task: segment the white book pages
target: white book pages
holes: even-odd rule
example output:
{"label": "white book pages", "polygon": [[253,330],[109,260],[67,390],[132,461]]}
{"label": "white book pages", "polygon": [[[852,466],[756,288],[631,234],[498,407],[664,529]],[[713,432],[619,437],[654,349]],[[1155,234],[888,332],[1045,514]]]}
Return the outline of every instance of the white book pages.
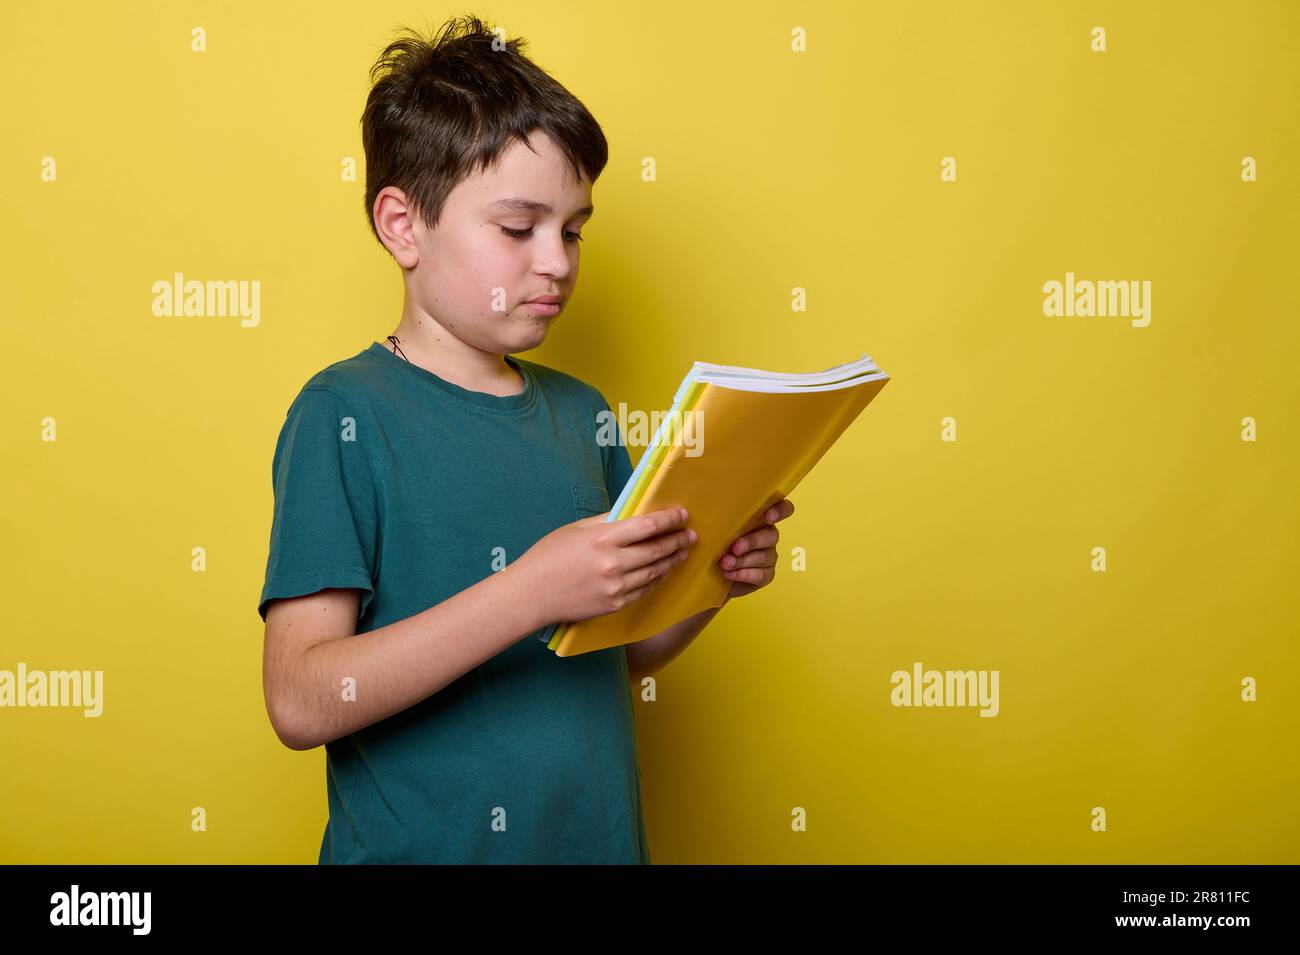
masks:
{"label": "white book pages", "polygon": [[693,368],[699,377],[705,380],[719,380],[719,376],[734,376],[816,384],[853,376],[861,372],[878,370],[870,356],[863,352],[860,358],[816,372],[800,373],[773,372],[764,370],[737,366],[728,366],[705,362],[695,362]]}
{"label": "white book pages", "polygon": [[867,381],[878,380],[889,376],[876,366],[870,356],[864,353],[858,359],[817,372],[801,373],[770,372],[760,369],[726,366],[696,361],[687,380],[679,390],[679,397],[683,394],[689,381],[709,382],[730,389],[772,393],[788,393],[800,391],[817,391],[851,387]]}
{"label": "white book pages", "polygon": [[764,393],[792,393],[825,391],[853,387],[869,381],[888,379],[888,375],[881,370],[868,374],[855,376],[850,378],[818,384],[809,384],[787,383],[758,378],[729,377],[721,379],[703,378],[699,379],[723,388]]}

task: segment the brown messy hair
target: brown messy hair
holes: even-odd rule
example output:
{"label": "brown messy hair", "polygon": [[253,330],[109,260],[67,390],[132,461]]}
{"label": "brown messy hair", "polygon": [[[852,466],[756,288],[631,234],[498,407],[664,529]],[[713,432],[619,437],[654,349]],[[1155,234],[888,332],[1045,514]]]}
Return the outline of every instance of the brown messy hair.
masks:
{"label": "brown messy hair", "polygon": [[430,39],[407,27],[383,50],[370,72],[371,87],[361,121],[366,167],[365,209],[372,233],[380,240],[373,216],[377,194],[388,185],[400,188],[427,228],[435,228],[448,194],[463,178],[490,167],[515,138],[524,143],[533,129],[548,133],[566,157],[576,180],[580,172],[594,183],[608,161],[608,145],[600,126],[580,101],[523,54],[525,39],[504,40],[475,15],[449,19]]}

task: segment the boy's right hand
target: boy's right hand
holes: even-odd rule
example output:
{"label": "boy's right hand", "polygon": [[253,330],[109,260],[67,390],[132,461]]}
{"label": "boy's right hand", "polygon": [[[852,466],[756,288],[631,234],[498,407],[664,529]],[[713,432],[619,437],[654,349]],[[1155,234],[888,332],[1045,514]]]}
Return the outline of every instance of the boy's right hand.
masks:
{"label": "boy's right hand", "polygon": [[696,542],[697,532],[686,527],[687,515],[683,508],[669,508],[606,523],[608,512],[559,527],[536,542],[514,564],[525,570],[544,625],[558,621],[575,622],[615,611],[637,599],[664,579],[671,568],[689,556],[689,546]]}

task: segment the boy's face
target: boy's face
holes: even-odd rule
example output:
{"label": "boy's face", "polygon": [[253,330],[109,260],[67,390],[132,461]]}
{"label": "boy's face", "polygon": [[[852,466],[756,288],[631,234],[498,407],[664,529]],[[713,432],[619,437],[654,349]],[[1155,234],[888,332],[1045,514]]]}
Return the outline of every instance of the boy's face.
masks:
{"label": "boy's face", "polygon": [[[391,227],[389,248],[405,271],[409,309],[414,305],[416,317],[431,318],[462,342],[486,352],[505,354],[533,349],[544,341],[547,331],[574,291],[579,268],[579,234],[592,212],[591,182],[584,177],[576,183],[565,157],[547,135],[535,130],[529,140],[534,151],[514,140],[493,168],[459,182],[449,195],[436,228],[429,231],[416,215],[399,215],[380,225]],[[547,306],[530,300],[558,295],[560,304]]]}

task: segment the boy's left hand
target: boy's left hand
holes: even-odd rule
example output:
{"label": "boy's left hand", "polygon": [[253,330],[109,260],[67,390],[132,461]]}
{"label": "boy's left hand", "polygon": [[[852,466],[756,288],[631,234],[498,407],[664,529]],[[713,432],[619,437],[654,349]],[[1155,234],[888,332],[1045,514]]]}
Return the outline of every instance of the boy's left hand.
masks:
{"label": "boy's left hand", "polygon": [[780,534],[774,524],[792,515],[795,507],[792,502],[784,498],[764,510],[763,519],[766,523],[746,533],[732,542],[727,552],[718,561],[724,575],[733,583],[726,599],[747,595],[770,583],[775,577],[777,554],[775,547]]}

